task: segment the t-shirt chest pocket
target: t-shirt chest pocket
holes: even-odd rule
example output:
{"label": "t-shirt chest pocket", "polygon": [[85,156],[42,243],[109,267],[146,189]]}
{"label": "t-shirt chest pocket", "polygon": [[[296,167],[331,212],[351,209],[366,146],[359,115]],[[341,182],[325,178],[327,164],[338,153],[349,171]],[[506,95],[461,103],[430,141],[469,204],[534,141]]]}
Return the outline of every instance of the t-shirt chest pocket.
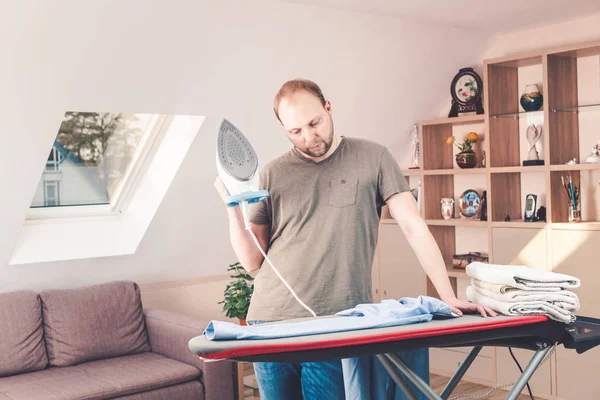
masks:
{"label": "t-shirt chest pocket", "polygon": [[329,206],[341,208],[354,205],[356,203],[358,186],[358,179],[350,177],[348,178],[338,178],[330,180]]}

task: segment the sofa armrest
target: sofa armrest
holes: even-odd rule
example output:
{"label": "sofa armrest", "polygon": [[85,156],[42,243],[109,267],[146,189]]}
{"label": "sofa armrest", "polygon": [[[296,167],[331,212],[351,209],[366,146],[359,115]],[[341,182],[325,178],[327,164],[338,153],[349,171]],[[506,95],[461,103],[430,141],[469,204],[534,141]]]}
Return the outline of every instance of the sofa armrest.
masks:
{"label": "sofa armrest", "polygon": [[204,362],[188,348],[188,344],[191,339],[202,334],[208,323],[195,318],[155,309],[144,309],[145,321],[152,351],[167,357],[193,366],[201,370],[206,400],[233,399],[233,367],[233,363],[229,361]]}

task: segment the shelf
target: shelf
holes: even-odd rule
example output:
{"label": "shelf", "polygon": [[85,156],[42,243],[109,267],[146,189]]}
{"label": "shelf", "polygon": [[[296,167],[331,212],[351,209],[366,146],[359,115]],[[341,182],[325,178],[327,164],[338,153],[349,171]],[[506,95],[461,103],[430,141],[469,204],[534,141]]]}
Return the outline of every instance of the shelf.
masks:
{"label": "shelf", "polygon": [[[525,166],[503,167],[493,167],[489,169],[492,174],[509,173],[513,173],[517,172],[521,173],[525,172],[543,172],[548,170],[553,171],[567,171],[590,170],[600,170],[600,163],[585,163],[581,164],[566,164],[550,165],[549,167],[545,165],[537,166]],[[426,175],[429,173],[426,171]]]}
{"label": "shelf", "polygon": [[568,230],[591,231],[600,231],[600,222],[594,220],[594,222],[564,223],[552,223],[551,226],[552,229],[561,230]]}
{"label": "shelf", "polygon": [[477,123],[483,123],[485,120],[485,114],[480,114],[478,115],[470,115],[448,118],[444,118],[432,120],[424,121],[421,123],[423,127],[424,126],[440,125],[449,124],[455,125]]}
{"label": "shelf", "polygon": [[487,221],[474,220],[458,218],[448,220],[438,219],[428,219],[425,221],[427,225],[438,226],[457,226],[478,227],[487,227],[488,223]]}
{"label": "shelf", "polygon": [[439,169],[425,170],[423,175],[461,175],[478,174],[482,174],[487,172],[488,168],[469,168],[467,169],[453,168],[451,169]]}
{"label": "shelf", "polygon": [[574,106],[562,107],[552,108],[551,111],[557,113],[555,112],[559,112],[576,113],[582,111],[600,111],[600,103],[596,104],[590,104]]}
{"label": "shelf", "polygon": [[402,170],[404,176],[420,176],[422,172],[422,169],[411,169],[407,168]]}
{"label": "shelf", "polygon": [[490,169],[491,173],[503,173],[526,172],[542,172],[546,170],[546,166],[542,165],[543,166],[526,166],[504,167],[494,167]]}
{"label": "shelf", "polygon": [[447,269],[447,272],[449,277],[460,278],[470,279],[470,277],[468,276],[464,270],[454,269]]}
{"label": "shelf", "polygon": [[490,118],[494,119],[499,118],[520,119],[519,118],[527,116],[539,116],[543,117],[544,110],[541,109],[536,111],[531,111],[525,112],[527,111],[513,112],[506,113],[492,114],[491,113]]}
{"label": "shelf", "polygon": [[524,228],[539,229],[543,229],[547,227],[547,222],[542,221],[538,222],[526,222],[522,220],[515,220],[511,221],[492,221],[492,227],[513,228]]}
{"label": "shelf", "polygon": [[587,163],[582,164],[567,164],[551,165],[550,168],[551,171],[572,171],[587,170],[591,170],[600,169],[600,163]]}

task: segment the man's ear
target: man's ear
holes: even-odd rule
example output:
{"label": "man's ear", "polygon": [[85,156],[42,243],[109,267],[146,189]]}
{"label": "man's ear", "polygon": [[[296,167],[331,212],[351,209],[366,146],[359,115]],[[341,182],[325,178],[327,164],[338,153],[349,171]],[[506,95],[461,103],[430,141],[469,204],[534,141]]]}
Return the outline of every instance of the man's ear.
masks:
{"label": "man's ear", "polygon": [[324,107],[328,112],[331,112],[332,108],[331,103],[329,100],[326,100]]}

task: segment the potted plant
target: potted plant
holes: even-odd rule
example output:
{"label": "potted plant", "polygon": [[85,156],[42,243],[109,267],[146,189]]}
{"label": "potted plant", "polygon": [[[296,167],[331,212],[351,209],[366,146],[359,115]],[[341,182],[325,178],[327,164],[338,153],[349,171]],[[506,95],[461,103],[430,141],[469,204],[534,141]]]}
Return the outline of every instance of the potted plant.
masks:
{"label": "potted plant", "polygon": [[479,138],[478,134],[474,132],[469,132],[466,137],[463,143],[459,143],[455,142],[454,136],[450,136],[447,140],[447,144],[455,144],[460,151],[456,156],[456,160],[457,164],[460,168],[474,168],[477,164],[477,158],[475,153],[473,149],[473,144],[478,142]]}
{"label": "potted plant", "polygon": [[246,325],[246,317],[254,287],[253,284],[248,284],[255,279],[247,273],[238,261],[236,263],[229,265],[228,271],[235,273],[229,276],[233,279],[231,281],[226,287],[224,294],[224,300],[217,304],[223,304],[223,310],[228,318],[235,318],[239,319],[241,325]]}

